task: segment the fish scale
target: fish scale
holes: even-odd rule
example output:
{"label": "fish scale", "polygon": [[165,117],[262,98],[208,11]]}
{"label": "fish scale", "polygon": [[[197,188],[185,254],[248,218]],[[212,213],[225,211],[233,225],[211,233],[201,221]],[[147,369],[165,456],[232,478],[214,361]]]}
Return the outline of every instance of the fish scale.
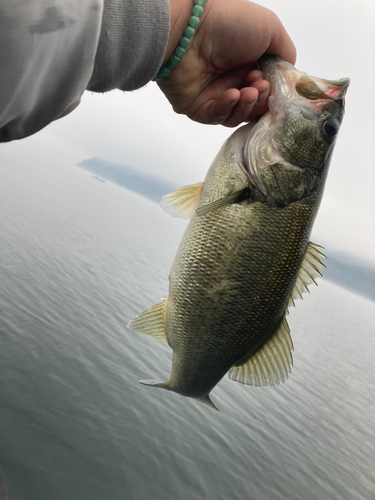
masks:
{"label": "fish scale", "polygon": [[[170,378],[170,384],[178,383],[178,391],[199,398],[208,393],[216,383],[218,375],[224,376],[231,366],[247,358],[274,333],[280,323],[298,271],[310,233],[314,215],[315,197],[284,208],[281,213],[272,206],[259,203],[227,206],[221,211],[202,217],[194,215],[189,224],[172,268],[169,301],[170,311],[167,316],[167,335],[169,343],[174,352],[173,366]],[[201,392],[193,394],[188,389],[192,385]],[[174,311],[184,310],[185,316],[175,316]],[[196,341],[201,348],[200,353],[194,348]],[[271,315],[268,302],[272,300],[273,306]],[[189,378],[181,377],[180,373],[189,373]],[[203,190],[202,203],[207,199]],[[219,284],[222,289],[218,294],[216,289]],[[211,190],[208,181],[206,189]],[[219,342],[221,349],[215,349]],[[225,185],[225,177],[220,180]],[[181,279],[173,279],[176,274]],[[226,288],[226,284],[236,284]],[[199,261],[199,267],[193,265]]]}

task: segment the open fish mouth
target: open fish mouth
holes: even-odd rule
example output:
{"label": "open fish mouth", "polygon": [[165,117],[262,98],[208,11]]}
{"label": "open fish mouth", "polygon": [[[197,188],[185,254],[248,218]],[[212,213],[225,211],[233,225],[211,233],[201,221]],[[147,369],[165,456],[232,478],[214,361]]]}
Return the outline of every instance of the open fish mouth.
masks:
{"label": "open fish mouth", "polygon": [[[269,110],[257,122],[253,122],[237,131],[234,140],[241,142],[241,147],[237,144],[233,147],[242,154],[238,160],[250,183],[253,200],[266,201],[277,205],[284,204],[279,195],[275,196],[270,195],[270,172],[275,173],[275,169],[287,171],[296,179],[309,167],[309,160],[291,152],[291,142],[295,143],[295,149],[303,149],[302,143],[315,142],[315,147],[311,147],[312,155],[320,147],[330,148],[341,122],[344,106],[344,97],[350,82],[348,78],[339,80],[327,80],[309,76],[292,65],[274,56],[263,56],[260,61],[260,67],[266,80],[270,82]],[[320,136],[319,123],[323,123],[327,115],[332,115],[333,119],[327,121],[326,132],[332,136],[325,145],[321,146],[324,141]],[[307,192],[300,189],[296,196],[287,196],[288,200],[297,199]],[[322,174],[315,165],[315,174]],[[297,122],[298,115],[304,118]],[[328,163],[322,161],[321,168]],[[309,126],[315,121],[316,127]],[[294,119],[294,126],[289,125]]]}
{"label": "open fish mouth", "polygon": [[321,112],[325,104],[329,101],[333,101],[343,99],[350,83],[348,78],[337,80],[330,80],[309,76],[304,72],[297,69],[292,65],[274,56],[265,55],[260,60],[259,64],[265,79],[269,81],[271,89],[270,91],[269,106],[272,115],[277,115],[277,111],[280,106],[293,99],[294,103],[310,108],[310,111]]}

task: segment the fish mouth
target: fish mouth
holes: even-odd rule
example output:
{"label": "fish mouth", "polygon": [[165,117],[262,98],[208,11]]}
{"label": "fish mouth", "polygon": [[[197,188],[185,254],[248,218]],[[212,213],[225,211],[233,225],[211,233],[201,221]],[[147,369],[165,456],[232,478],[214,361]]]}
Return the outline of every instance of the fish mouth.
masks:
{"label": "fish mouth", "polygon": [[290,161],[286,161],[273,140],[276,131],[282,129],[287,119],[295,112],[301,113],[306,119],[317,120],[324,110],[337,108],[336,116],[342,115],[344,108],[344,97],[350,82],[348,78],[339,80],[327,80],[309,76],[304,72],[298,70],[293,65],[274,56],[266,55],[259,60],[259,65],[264,77],[270,84],[270,93],[268,102],[269,110],[258,120],[238,130],[238,140],[242,141],[241,156],[241,166],[247,177],[253,193],[253,199],[262,201],[266,200],[272,201],[267,188],[263,182],[262,169],[273,165],[280,164],[291,170],[301,170],[300,166]]}
{"label": "fish mouth", "polygon": [[284,170],[294,171],[295,175],[304,168],[297,161],[285,156],[280,142],[282,137],[285,124],[296,114],[302,115],[305,120],[318,120],[323,112],[327,112],[341,123],[344,112],[344,97],[350,82],[347,78],[339,80],[327,80],[310,76],[294,67],[293,65],[274,56],[265,55],[260,59],[259,65],[264,77],[270,84],[270,93],[268,101],[269,110],[257,120],[237,130],[233,138],[235,151],[238,151],[236,158],[247,178],[252,192],[252,199],[256,201],[274,201],[269,192],[269,186],[264,182],[265,176],[263,170],[280,164]]}
{"label": "fish mouth", "polygon": [[265,55],[259,60],[259,65],[264,77],[270,84],[269,107],[269,111],[275,117],[280,109],[284,107],[286,102],[291,100],[293,96],[292,90],[296,85],[303,73],[299,71],[292,65],[274,56]]}
{"label": "fish mouth", "polygon": [[265,55],[259,60],[259,65],[264,77],[270,84],[269,109],[271,113],[274,117],[278,115],[283,108],[291,101],[295,104],[316,113],[321,113],[325,105],[330,101],[338,101],[343,99],[350,83],[348,78],[337,80],[328,80],[307,75],[306,73],[297,69],[291,64],[275,56]]}

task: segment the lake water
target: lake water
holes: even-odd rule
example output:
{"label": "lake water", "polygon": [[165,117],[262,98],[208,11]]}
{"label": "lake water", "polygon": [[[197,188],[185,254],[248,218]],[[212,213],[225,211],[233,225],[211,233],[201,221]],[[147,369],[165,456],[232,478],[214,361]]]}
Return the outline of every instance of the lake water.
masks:
{"label": "lake water", "polygon": [[375,304],[324,280],[290,313],[289,320],[295,347],[293,371],[289,381],[281,387],[247,388],[224,378],[211,395],[220,412],[173,393],[141,386],[138,379],[166,380],[170,369],[171,351],[167,345],[125,328],[129,320],[167,294],[168,272],[186,223],[169,217],[157,205],[109,183],[98,182],[87,172],[57,163],[30,166],[27,156],[14,165],[5,145],[2,149],[0,171],[0,463],[7,482],[9,500],[215,500],[369,500],[375,498]]}

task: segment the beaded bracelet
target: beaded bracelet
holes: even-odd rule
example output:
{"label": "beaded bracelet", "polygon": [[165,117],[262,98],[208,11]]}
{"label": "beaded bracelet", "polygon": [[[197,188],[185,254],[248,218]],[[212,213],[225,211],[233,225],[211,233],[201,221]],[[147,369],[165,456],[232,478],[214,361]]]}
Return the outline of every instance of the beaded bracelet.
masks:
{"label": "beaded bracelet", "polygon": [[193,37],[195,34],[195,29],[199,25],[200,19],[199,19],[203,12],[203,8],[206,4],[208,0],[194,0],[194,6],[192,10],[192,15],[189,19],[189,23],[184,32],[184,36],[180,39],[179,44],[173,54],[170,58],[166,65],[162,66],[155,77],[154,76],[153,81],[159,81],[163,78],[168,76],[174,67],[180,63],[181,59],[185,54],[186,50],[189,46]]}

